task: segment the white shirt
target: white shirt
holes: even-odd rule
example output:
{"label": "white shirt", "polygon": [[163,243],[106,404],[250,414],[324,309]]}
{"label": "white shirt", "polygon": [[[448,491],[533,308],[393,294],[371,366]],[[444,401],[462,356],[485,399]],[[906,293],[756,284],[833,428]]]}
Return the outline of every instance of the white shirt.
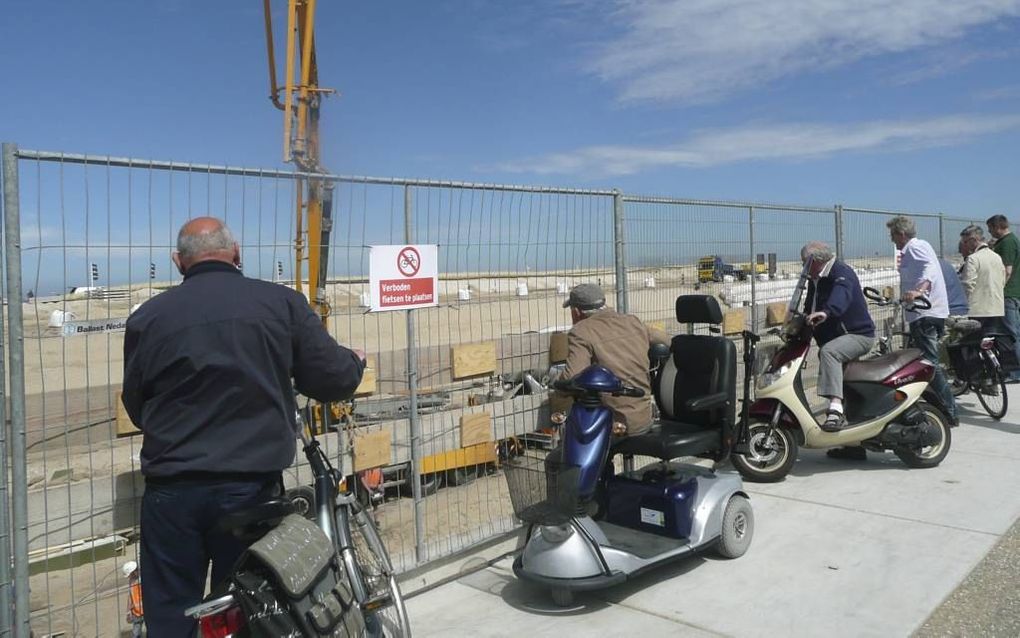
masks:
{"label": "white shirt", "polygon": [[926,296],[933,306],[927,310],[905,311],[905,319],[909,324],[922,317],[945,318],[949,316],[948,294],[938,258],[932,246],[925,240],[913,238],[902,249],[899,269],[901,292],[918,290],[922,281],[928,281],[931,287]]}

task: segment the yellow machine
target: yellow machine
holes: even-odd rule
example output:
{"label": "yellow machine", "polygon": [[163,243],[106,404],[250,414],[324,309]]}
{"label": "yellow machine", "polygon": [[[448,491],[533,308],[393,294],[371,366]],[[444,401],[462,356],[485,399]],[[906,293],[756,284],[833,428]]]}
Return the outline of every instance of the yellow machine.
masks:
{"label": "yellow machine", "polygon": [[[303,295],[307,278],[307,297],[312,308],[325,321],[331,310],[326,297],[326,282],[332,224],[333,182],[314,177],[327,172],[321,163],[319,128],[320,105],[324,97],[337,91],[319,86],[314,31],[316,0],[288,0],[285,84],[280,86],[277,79],[270,0],[263,0],[270,86],[270,98],[274,105],[284,112],[283,160],[294,164],[301,174],[295,187],[295,287]],[[422,458],[421,473],[433,473],[495,462],[497,457],[494,445],[484,444]],[[330,421],[336,423],[352,417],[350,404],[329,405]],[[317,428],[321,430],[324,422],[322,408],[314,411]]]}

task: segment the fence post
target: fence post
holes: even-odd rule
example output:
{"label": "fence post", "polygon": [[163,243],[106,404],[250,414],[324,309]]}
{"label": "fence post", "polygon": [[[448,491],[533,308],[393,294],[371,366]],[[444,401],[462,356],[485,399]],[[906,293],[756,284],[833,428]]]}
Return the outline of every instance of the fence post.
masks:
{"label": "fence post", "polygon": [[[0,635],[9,635],[12,630],[12,603],[10,498],[8,487],[8,477],[9,441],[7,423],[6,356],[4,350],[4,335],[2,314],[0,316]],[[3,146],[3,168],[0,181],[3,185],[3,211],[7,210],[11,200],[16,207],[19,196],[18,189],[16,157],[8,157],[8,144]],[[8,163],[12,164],[10,176],[8,170]]]}
{"label": "fence post", "polygon": [[[414,310],[410,308],[407,312],[407,372],[409,399],[409,424],[411,444],[411,485],[413,500],[413,509],[415,525],[415,555],[416,565],[425,561],[425,549],[422,487],[421,482],[421,448],[422,442],[420,417],[418,413],[417,359]],[[412,186],[404,185],[405,243],[410,244],[414,241],[412,199]]]}
{"label": "fence post", "polygon": [[844,261],[844,243],[843,220],[843,207],[841,204],[837,204],[834,208],[835,222],[835,250],[836,258],[841,261]]}
{"label": "fence post", "polygon": [[751,320],[750,330],[757,333],[757,311],[758,313],[756,290],[757,274],[756,257],[754,235],[754,207],[752,206],[748,208],[749,215],[748,219],[749,223],[749,262],[751,293]]}
{"label": "fence post", "polygon": [[614,258],[616,285],[616,301],[617,311],[621,313],[628,313],[628,287],[625,257],[624,205],[623,196],[619,190],[614,190],[614,243],[615,247]]}
{"label": "fence post", "polygon": [[945,257],[945,253],[944,216],[941,212],[938,216],[939,224],[939,245],[938,254],[941,259]]}
{"label": "fence post", "polygon": [[[25,417],[25,387],[21,258],[17,152],[16,144],[5,143],[1,146],[4,182],[4,222],[9,341],[10,407],[12,486],[11,504],[12,518],[14,584],[14,615],[13,634],[18,638],[29,638],[29,578],[27,520],[27,459]],[[8,562],[4,561],[3,569],[7,569]]]}

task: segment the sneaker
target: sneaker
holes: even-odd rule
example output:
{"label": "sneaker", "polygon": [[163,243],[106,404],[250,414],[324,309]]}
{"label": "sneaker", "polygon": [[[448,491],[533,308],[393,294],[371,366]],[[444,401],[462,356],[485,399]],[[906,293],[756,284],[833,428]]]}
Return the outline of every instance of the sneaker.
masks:
{"label": "sneaker", "polygon": [[858,446],[850,446],[846,447],[835,448],[827,450],[826,455],[831,458],[845,460],[851,460],[862,461],[866,460],[866,451],[864,447]]}
{"label": "sneaker", "polygon": [[830,432],[837,432],[846,427],[847,423],[845,415],[841,412],[833,410],[828,410],[825,421],[820,426],[823,431]]}

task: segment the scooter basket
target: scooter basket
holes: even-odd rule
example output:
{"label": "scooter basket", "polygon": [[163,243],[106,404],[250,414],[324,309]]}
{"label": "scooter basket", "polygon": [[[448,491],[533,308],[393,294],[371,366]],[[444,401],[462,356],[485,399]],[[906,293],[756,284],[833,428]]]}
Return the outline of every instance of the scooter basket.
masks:
{"label": "scooter basket", "polygon": [[510,459],[503,467],[509,493],[516,517],[526,524],[561,525],[569,521],[577,513],[579,468],[546,458],[542,455],[534,455],[530,453]]}

